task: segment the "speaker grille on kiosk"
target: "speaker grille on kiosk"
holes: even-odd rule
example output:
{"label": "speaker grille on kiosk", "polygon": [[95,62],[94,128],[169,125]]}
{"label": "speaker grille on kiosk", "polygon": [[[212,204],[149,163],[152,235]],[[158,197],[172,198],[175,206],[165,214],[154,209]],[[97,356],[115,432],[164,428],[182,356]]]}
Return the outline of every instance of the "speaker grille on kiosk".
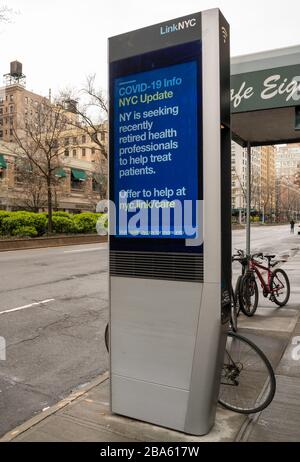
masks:
{"label": "speaker grille on kiosk", "polygon": [[132,252],[110,251],[110,275],[113,276],[133,278],[148,279],[170,280],[174,281],[203,282],[204,278],[203,263],[203,255],[185,254],[153,253],[147,252]]}

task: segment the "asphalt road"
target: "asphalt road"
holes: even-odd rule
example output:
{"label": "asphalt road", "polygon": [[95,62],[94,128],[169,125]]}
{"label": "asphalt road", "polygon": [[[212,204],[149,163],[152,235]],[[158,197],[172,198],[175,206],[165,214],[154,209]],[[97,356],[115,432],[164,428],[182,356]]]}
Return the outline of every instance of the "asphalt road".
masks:
{"label": "asphalt road", "polygon": [[107,318],[107,265],[106,244],[78,246],[9,252],[0,253],[0,336],[5,337],[7,348],[6,361],[0,361],[0,436],[36,413],[60,400],[75,388],[89,381],[107,369],[108,359],[103,340],[103,334]]}
{"label": "asphalt road", "polygon": [[[295,248],[300,247],[300,236],[298,236],[298,228],[300,232],[300,228],[296,225],[294,234],[291,234],[289,225],[282,225],[278,226],[255,226],[251,228],[251,252],[253,253],[262,251],[266,253],[271,252],[279,256],[282,255],[287,255]],[[233,249],[238,248],[245,249],[246,245],[246,237],[245,230],[235,230],[233,233],[232,245]]]}
{"label": "asphalt road", "polygon": [[[0,436],[43,409],[55,403],[108,368],[108,356],[105,350],[103,335],[108,316],[107,305],[107,259],[106,244],[91,245],[8,252],[0,253],[0,335],[6,339],[7,347],[7,361],[0,361]],[[252,228],[253,250],[268,251],[284,254],[295,248],[296,236],[290,236],[288,227]],[[245,231],[233,231],[233,247],[245,248]]]}

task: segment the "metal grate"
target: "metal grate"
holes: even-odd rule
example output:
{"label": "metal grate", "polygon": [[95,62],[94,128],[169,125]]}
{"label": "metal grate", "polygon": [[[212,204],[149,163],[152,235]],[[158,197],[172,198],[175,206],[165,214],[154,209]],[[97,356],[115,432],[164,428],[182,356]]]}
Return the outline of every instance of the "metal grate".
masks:
{"label": "metal grate", "polygon": [[154,279],[178,281],[197,282],[204,282],[203,255],[185,254],[156,253],[144,252],[134,252],[110,251],[110,275],[113,276],[146,279]]}

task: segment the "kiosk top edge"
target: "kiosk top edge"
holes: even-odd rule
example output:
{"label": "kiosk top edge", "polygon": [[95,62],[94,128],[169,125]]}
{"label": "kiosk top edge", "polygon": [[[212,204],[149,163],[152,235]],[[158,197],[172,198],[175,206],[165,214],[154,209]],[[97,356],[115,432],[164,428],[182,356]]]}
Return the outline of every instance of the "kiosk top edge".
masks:
{"label": "kiosk top edge", "polygon": [[154,29],[158,27],[159,26],[168,25],[172,23],[176,23],[194,17],[200,18],[202,12],[196,12],[184,16],[173,18],[170,19],[162,22],[148,25],[141,28],[135,29],[112,36],[108,37],[108,40],[111,41],[115,39],[118,39],[125,36],[136,33],[137,32],[143,33],[144,32],[148,29]]}
{"label": "kiosk top edge", "polygon": [[115,35],[108,37],[109,42],[110,41],[123,37],[129,34],[138,32],[142,32],[148,29],[154,28],[158,26],[169,25],[167,24],[175,22],[173,23],[179,22],[183,20],[197,16],[200,19],[202,13],[217,11],[215,12],[220,12],[222,11],[218,8],[212,8],[205,10],[196,12],[186,15],[174,18],[172,18],[162,22],[148,25],[138,29],[134,29],[130,31],[124,32],[120,34]]}
{"label": "kiosk top edge", "polygon": [[208,9],[203,11],[172,19],[131,31],[110,37],[108,38],[109,48],[109,61],[113,62],[136,55],[145,53],[150,51],[157,50],[199,39],[201,38],[201,24],[203,15],[213,15],[220,16],[222,14],[219,8]]}

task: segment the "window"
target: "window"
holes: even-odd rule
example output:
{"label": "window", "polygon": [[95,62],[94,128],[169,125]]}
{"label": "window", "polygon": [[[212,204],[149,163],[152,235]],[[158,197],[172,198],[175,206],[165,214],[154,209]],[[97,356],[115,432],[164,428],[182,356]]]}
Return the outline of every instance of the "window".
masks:
{"label": "window", "polygon": [[65,157],[69,157],[69,150],[67,149],[64,151],[64,155]]}
{"label": "window", "polygon": [[65,146],[68,146],[69,144],[69,138],[67,138],[69,137],[65,138],[64,142]]}
{"label": "window", "polygon": [[94,146],[91,150],[91,152],[94,156],[95,152],[95,150]]}
{"label": "window", "polygon": [[85,157],[86,155],[86,149],[84,148],[82,148],[82,157]]}
{"label": "window", "polygon": [[101,141],[104,142],[105,140],[105,132],[101,132]]}
{"label": "window", "polygon": [[77,153],[76,149],[73,149],[72,153],[74,158],[77,156]]}
{"label": "window", "polygon": [[76,190],[80,190],[84,188],[84,184],[87,179],[87,175],[85,171],[72,168],[71,171],[71,188]]}
{"label": "window", "polygon": [[4,131],[0,130],[0,138],[3,138],[3,132]]}
{"label": "window", "polygon": [[5,169],[4,169],[0,167],[0,181],[2,181],[5,177]]}
{"label": "window", "polygon": [[77,138],[75,135],[73,138],[73,144],[76,145],[77,143]]}
{"label": "window", "polygon": [[86,135],[82,135],[82,143],[85,144],[86,142]]}
{"label": "window", "polygon": [[32,166],[28,160],[24,159],[18,159],[15,164],[15,182],[19,184],[21,184],[29,180],[31,175],[32,175]]}
{"label": "window", "polygon": [[28,104],[28,97],[25,97],[25,103]]}
{"label": "window", "polygon": [[10,96],[10,100],[12,103],[13,99],[13,94],[11,94]]}

